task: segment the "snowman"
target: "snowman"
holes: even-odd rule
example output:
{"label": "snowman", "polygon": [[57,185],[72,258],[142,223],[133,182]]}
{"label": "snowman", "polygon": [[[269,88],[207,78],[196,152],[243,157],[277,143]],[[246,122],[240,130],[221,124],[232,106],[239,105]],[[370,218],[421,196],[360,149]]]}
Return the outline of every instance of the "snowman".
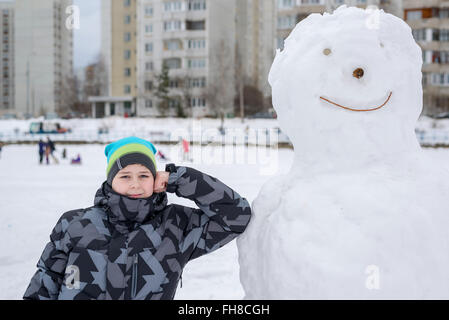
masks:
{"label": "snowman", "polygon": [[313,14],[298,24],[285,41],[284,50],[278,50],[269,75],[274,104],[282,130],[288,135],[294,147],[294,161],[288,174],[273,178],[264,185],[253,203],[253,216],[247,230],[238,239],[240,278],[247,299],[449,299],[449,170],[438,167],[421,149],[414,131],[417,120],[422,110],[422,51],[413,39],[411,29],[404,21],[383,11],[342,6],[332,14]]}

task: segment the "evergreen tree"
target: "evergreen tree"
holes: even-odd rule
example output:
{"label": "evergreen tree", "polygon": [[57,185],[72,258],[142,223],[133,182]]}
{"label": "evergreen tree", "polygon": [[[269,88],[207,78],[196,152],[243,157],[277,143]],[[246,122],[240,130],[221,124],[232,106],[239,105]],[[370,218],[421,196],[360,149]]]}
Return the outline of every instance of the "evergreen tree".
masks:
{"label": "evergreen tree", "polygon": [[162,73],[156,76],[157,80],[157,87],[155,95],[159,100],[157,104],[157,107],[161,115],[165,117],[168,113],[171,99],[169,93],[169,80],[170,82],[169,74],[169,70],[168,66],[164,63],[162,67]]}

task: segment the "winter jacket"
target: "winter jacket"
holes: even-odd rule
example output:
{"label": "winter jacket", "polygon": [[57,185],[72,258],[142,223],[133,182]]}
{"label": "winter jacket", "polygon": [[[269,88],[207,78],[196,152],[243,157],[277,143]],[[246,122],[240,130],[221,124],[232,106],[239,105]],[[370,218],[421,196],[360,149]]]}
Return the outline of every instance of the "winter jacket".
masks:
{"label": "winter jacket", "polygon": [[114,192],[105,181],[95,195],[94,207],[70,211],[62,215],[55,227],[37,265],[38,269],[32,278],[23,298],[30,299],[173,299],[184,267],[191,260],[218,249],[235,238],[244,231],[250,220],[251,210],[247,200],[217,179],[194,169],[186,167],[176,167],[176,171],[169,174],[167,191],[194,201],[200,209],[196,209],[175,204],[167,205],[167,193],[159,193],[145,199],[132,199]]}
{"label": "winter jacket", "polygon": [[39,144],[39,154],[41,154],[45,153],[46,144],[44,142],[40,141]]}

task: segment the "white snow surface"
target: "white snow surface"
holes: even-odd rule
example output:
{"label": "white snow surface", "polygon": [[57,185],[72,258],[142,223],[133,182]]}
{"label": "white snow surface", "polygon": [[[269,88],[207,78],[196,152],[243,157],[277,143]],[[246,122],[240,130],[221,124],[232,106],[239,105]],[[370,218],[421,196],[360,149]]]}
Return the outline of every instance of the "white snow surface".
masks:
{"label": "white snow surface", "polygon": [[[378,10],[365,10],[342,6],[332,14],[313,14],[298,24],[286,40],[284,51],[278,51],[269,75],[269,80],[273,90],[273,100],[281,129],[290,137],[295,149],[290,172],[268,180],[253,203],[253,217],[246,232],[237,241],[239,250],[240,274],[246,299],[449,299],[449,170],[428,156],[419,146],[414,130],[422,109],[421,50],[414,40],[409,26],[402,20]],[[345,109],[325,101],[321,97],[355,110],[376,109],[371,111],[361,112]],[[357,68],[364,69],[364,76],[359,79],[352,75]]]}

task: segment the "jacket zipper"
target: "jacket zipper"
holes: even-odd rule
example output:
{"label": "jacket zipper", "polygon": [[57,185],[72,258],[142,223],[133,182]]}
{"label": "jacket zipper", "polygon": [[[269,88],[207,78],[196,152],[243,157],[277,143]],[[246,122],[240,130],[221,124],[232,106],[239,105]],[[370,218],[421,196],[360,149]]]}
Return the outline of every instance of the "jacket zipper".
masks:
{"label": "jacket zipper", "polygon": [[131,298],[134,299],[136,295],[137,285],[137,269],[138,255],[136,254],[135,253],[133,257],[132,276],[132,285],[131,294]]}
{"label": "jacket zipper", "polygon": [[180,288],[182,288],[182,274],[183,270],[181,270],[180,279]]}

